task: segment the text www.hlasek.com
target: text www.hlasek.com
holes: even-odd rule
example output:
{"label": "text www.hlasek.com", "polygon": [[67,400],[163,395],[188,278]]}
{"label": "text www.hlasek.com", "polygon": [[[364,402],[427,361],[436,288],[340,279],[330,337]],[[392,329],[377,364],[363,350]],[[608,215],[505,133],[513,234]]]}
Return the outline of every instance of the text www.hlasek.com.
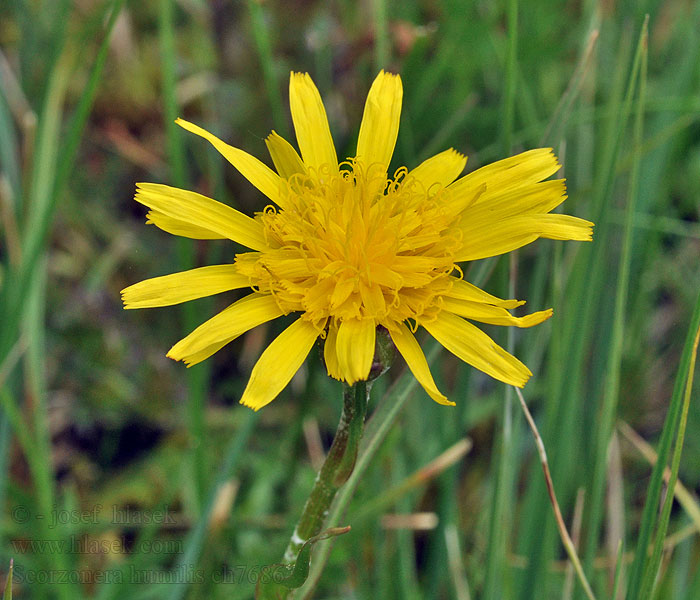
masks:
{"label": "text www.hlasek.com", "polygon": [[184,550],[183,540],[144,540],[131,544],[124,537],[102,538],[97,538],[82,536],[70,536],[63,539],[16,539],[11,542],[14,552],[20,554],[115,554],[138,553],[165,554],[182,554]]}

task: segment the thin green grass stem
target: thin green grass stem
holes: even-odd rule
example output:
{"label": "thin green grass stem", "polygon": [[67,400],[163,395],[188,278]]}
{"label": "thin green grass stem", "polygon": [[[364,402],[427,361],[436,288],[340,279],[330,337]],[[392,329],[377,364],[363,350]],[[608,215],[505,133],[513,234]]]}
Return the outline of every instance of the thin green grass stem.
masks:
{"label": "thin green grass stem", "polygon": [[[495,600],[503,597],[505,588],[508,584],[507,564],[506,559],[508,540],[511,536],[514,483],[513,453],[514,449],[513,402],[511,386],[504,386],[504,401],[500,423],[500,431],[496,443],[499,450],[494,454],[498,457],[496,475],[491,503],[488,546],[486,560],[486,574],[484,586],[484,599]],[[501,113],[501,140],[503,156],[511,155],[515,109],[515,95],[517,71],[518,17],[518,0],[509,0],[507,7],[507,19],[508,35],[505,72],[505,87]],[[508,256],[507,280],[508,298],[515,298],[517,266],[517,251]],[[507,328],[506,350],[513,353],[515,341],[513,328]]]}
{"label": "thin green grass stem", "polygon": [[[615,173],[615,167],[622,135],[627,123],[638,63],[634,65],[631,80],[625,76],[629,63],[629,40],[622,38],[608,103],[608,120],[601,138],[600,162],[594,184],[592,205],[589,213],[596,224],[593,243],[589,248],[578,248],[565,294],[571,312],[561,325],[561,341],[557,354],[549,353],[553,365],[559,364],[562,356],[566,356],[566,378],[562,369],[554,369],[549,383],[553,386],[548,395],[547,413],[544,429],[546,438],[554,441],[549,449],[552,455],[551,468],[552,476],[562,491],[563,498],[568,498],[572,473],[569,464],[569,460],[579,460],[575,447],[571,442],[576,436],[575,431],[583,416],[585,401],[582,391],[584,359],[589,342],[595,311],[599,304],[604,283],[608,234],[609,229],[607,216]],[[538,507],[546,506],[542,487],[537,483],[529,494],[524,510],[532,516],[522,533],[526,545],[521,549],[529,556],[530,566],[523,575],[518,597],[523,599],[535,597],[544,593],[543,582],[546,576],[547,564],[553,558],[555,533],[550,520]],[[630,82],[625,92],[625,80]],[[580,590],[574,597],[581,597]]]}
{"label": "thin green grass stem", "polygon": [[633,225],[638,193],[639,169],[641,159],[640,150],[643,131],[644,102],[646,91],[647,20],[642,28],[629,89],[630,94],[635,87],[637,76],[640,82],[637,97],[636,115],[633,134],[633,141],[637,157],[633,165],[629,182],[625,224],[621,252],[619,262],[610,351],[607,363],[608,367],[600,415],[596,428],[595,446],[596,456],[594,463],[591,489],[588,499],[589,512],[588,527],[588,534],[585,545],[585,569],[590,575],[603,511],[606,475],[608,464],[607,458],[619,396],[620,375],[625,329],[625,319],[629,288],[630,270],[632,257]]}
{"label": "thin green grass stem", "polygon": [[375,43],[374,48],[375,71],[388,68],[390,59],[390,42],[388,29],[387,10],[387,5],[386,0],[372,0],[372,13]]}
{"label": "thin green grass stem", "polygon": [[44,378],[46,367],[44,363],[45,341],[45,313],[46,259],[42,259],[37,267],[27,302],[24,329],[28,344],[24,359],[26,376],[27,396],[31,403],[27,411],[31,416],[30,430],[32,435],[32,444],[26,448],[32,455],[32,461],[38,469],[34,473],[34,483],[39,507],[43,514],[50,514],[54,501],[53,477],[51,462],[45,459],[51,455],[51,444],[49,435],[46,396],[46,382]]}
{"label": "thin green grass stem", "polygon": [[547,127],[540,140],[539,145],[543,146],[547,144],[555,146],[559,143],[572,109],[573,104],[580,92],[592,62],[593,52],[599,36],[599,31],[596,27],[591,30],[586,45],[568,85],[548,123]]}
{"label": "thin green grass stem", "polygon": [[179,108],[176,94],[177,68],[177,54],[175,46],[173,15],[174,0],[161,0],[159,15],[159,33],[162,61],[163,77],[162,81],[163,93],[163,107],[165,122],[167,152],[175,185],[182,187],[186,185],[187,179],[184,147],[180,135],[180,130],[175,121],[179,115]]}
{"label": "thin green grass stem", "polygon": [[[27,332],[28,349],[24,356],[28,381],[28,397],[34,402],[31,407],[32,421],[30,428],[31,444],[25,445],[28,463],[33,465],[32,480],[37,498],[38,509],[46,518],[52,512],[54,492],[46,423],[45,386],[43,363],[44,342],[43,293],[46,274],[46,262],[40,255],[43,245],[43,238],[38,241],[35,260],[29,263],[24,252],[19,264],[10,270],[2,288],[3,334],[0,341],[0,363],[7,357],[22,331]],[[31,158],[31,176],[26,207],[27,218],[23,228],[23,247],[44,221],[49,222],[54,202],[54,178],[61,137],[60,128],[73,55],[65,46],[64,36],[60,35],[62,28],[60,23],[57,27],[57,53],[46,89],[37,136],[35,152]],[[45,568],[50,570],[65,569],[67,557],[60,552],[41,557]],[[49,539],[48,518],[35,523],[39,539]],[[57,592],[59,597],[69,600],[72,586],[62,586]],[[37,588],[37,595],[44,598],[48,595],[48,586],[42,585]],[[4,411],[3,418],[10,416]]]}
{"label": "thin green grass stem", "polygon": [[[695,332],[689,364],[686,371],[679,371],[679,379],[686,379],[685,390],[683,394],[680,420],[676,429],[676,440],[672,459],[670,476],[668,482],[668,490],[675,490],[683,447],[693,386],[694,375],[698,346],[700,339],[700,325]],[[661,566],[662,554],[672,506],[674,499],[674,494],[670,492],[666,494],[661,514],[658,518],[656,536],[652,553],[645,568],[639,598],[654,598],[654,589],[658,581],[659,570]],[[693,330],[692,327],[689,331],[689,341]]]}
{"label": "thin green grass stem", "polygon": [[[23,229],[21,261],[17,270],[10,271],[2,294],[3,330],[5,334],[0,341],[0,356],[3,360],[9,356],[8,344],[13,345],[19,332],[20,320],[24,319],[29,345],[27,357],[29,381],[35,403],[31,430],[34,437],[31,443],[22,444],[32,472],[40,511],[48,515],[53,507],[53,476],[50,458],[50,443],[47,420],[45,369],[43,365],[44,340],[43,287],[37,283],[46,277],[46,262],[41,256],[56,207],[74,165],[78,147],[106,60],[109,38],[123,1],[116,0],[105,28],[105,34],[85,90],[81,97],[75,116],[65,136],[61,135],[60,124],[63,114],[62,106],[70,79],[69,75],[74,57],[70,49],[57,54],[49,80],[37,138],[29,196],[29,218]],[[59,597],[71,597],[72,586],[59,586]],[[60,553],[53,557],[58,567],[65,567],[65,557]],[[8,432],[8,425],[3,413],[2,432]],[[64,48],[64,40],[58,40],[56,48]],[[35,307],[22,317],[26,306]],[[20,436],[16,422],[15,433]]]}
{"label": "thin green grass stem", "polygon": [[[160,0],[159,29],[162,57],[164,114],[167,148],[174,182],[177,187],[186,187],[188,178],[182,134],[175,121],[179,114],[179,108],[176,92],[177,53],[175,48],[173,0]],[[186,376],[188,405],[187,406],[187,421],[191,444],[195,487],[195,512],[199,514],[205,500],[208,476],[208,469],[206,457],[205,414],[208,380],[208,365],[199,365],[187,370]],[[179,267],[182,271],[195,267],[195,249],[192,240],[179,238],[176,243]],[[181,308],[186,334],[193,330],[201,320],[192,304],[184,304]]]}
{"label": "thin green grass stem", "polygon": [[[33,207],[29,221],[24,228],[22,244],[22,265],[19,272],[8,272],[8,285],[3,288],[3,307],[6,337],[2,337],[0,356],[4,356],[8,343],[13,344],[12,323],[16,324],[20,317],[21,303],[20,299],[26,296],[32,270],[44,245],[57,203],[74,164],[78,146],[103,68],[110,36],[118,11],[118,6],[112,13],[105,31],[105,37],[98,53],[98,58],[91,73],[86,93],[82,95],[76,115],[65,139],[58,134],[62,100],[69,80],[70,54],[66,54],[58,61],[49,81],[47,92],[48,96],[43,109],[37,140],[36,162],[40,165],[34,172],[30,193],[30,202]],[[58,153],[58,143],[66,144]],[[56,158],[60,153],[61,158],[58,163]]]}
{"label": "thin green grass stem", "polygon": [[[19,143],[17,134],[15,130],[8,98],[10,94],[7,89],[12,84],[18,87],[16,83],[7,72],[9,67],[5,58],[0,53],[0,80],[2,84],[0,88],[0,162],[3,166],[2,171],[2,178],[6,181],[13,200],[22,196],[22,185],[20,171]],[[0,188],[1,201],[6,202],[14,208],[15,202],[8,202],[8,191]],[[24,119],[33,114],[29,107],[24,106],[23,115]],[[7,236],[5,231],[2,236]]]}
{"label": "thin green grass stem", "polygon": [[556,496],[553,482],[549,468],[547,456],[545,448],[537,427],[519,388],[515,388],[523,412],[534,436],[545,478],[548,493],[562,542],[581,584],[589,600],[595,600],[595,597],[585,575],[573,541],[570,536],[564,522]]}
{"label": "thin green grass stem", "polygon": [[[417,570],[416,554],[413,533],[410,529],[400,529],[393,533],[396,541],[396,550],[394,558],[395,567],[393,571],[397,576],[395,580],[388,571],[382,578],[386,581],[398,580],[398,589],[400,598],[408,600],[418,600],[423,597],[418,583],[419,577]],[[406,471],[406,456],[399,454],[390,466],[392,482],[396,482],[400,478],[405,477]],[[411,498],[403,496],[395,503],[395,510],[400,514],[410,514],[413,508]]]}
{"label": "thin green grass stem", "polygon": [[[109,41],[118,17],[121,12],[126,0],[113,0],[105,26],[100,32],[102,37],[93,66],[67,129],[67,133],[62,141],[62,147],[57,167],[54,187],[55,191],[54,198],[61,196],[64,191],[75,166],[76,159],[85,128],[94,102],[109,53]],[[100,17],[104,17],[103,13]]]}
{"label": "thin green grass stem", "polygon": [[252,32],[261,65],[263,78],[272,114],[272,118],[276,129],[285,139],[288,135],[287,117],[283,107],[278,76],[275,70],[275,63],[272,46],[271,27],[266,21],[262,3],[257,0],[248,0],[247,4],[250,15]]}
{"label": "thin green grass stem", "polygon": [[512,148],[512,140],[514,127],[516,86],[518,67],[517,63],[518,41],[518,0],[507,0],[507,25],[508,35],[505,71],[505,84],[501,116],[501,147],[503,156],[509,156]]}
{"label": "thin green grass stem", "polygon": [[[78,146],[87,121],[87,117],[95,98],[107,55],[111,33],[124,0],[115,0],[114,8],[105,27],[103,40],[101,44],[84,93],[81,98],[73,120],[66,136],[59,139],[64,145],[58,153],[58,125],[56,111],[62,102],[61,98],[65,93],[65,87],[70,79],[68,71],[70,65],[64,57],[62,62],[58,61],[48,84],[48,97],[43,109],[40,127],[37,137],[37,157],[46,157],[47,163],[42,163],[42,173],[33,177],[30,202],[37,202],[41,209],[34,208],[32,212],[33,219],[24,229],[22,243],[22,264],[19,273],[10,271],[7,275],[8,279],[0,294],[4,322],[3,333],[0,337],[0,358],[4,357],[9,348],[13,344],[22,306],[20,299],[25,297],[31,278],[31,272],[44,246],[60,194],[64,189],[74,165]],[[51,137],[53,141],[51,151],[41,149]],[[55,156],[59,153],[61,157],[57,167]]]}
{"label": "thin green grass stem", "polygon": [[641,594],[642,585],[649,565],[648,551],[654,527],[658,524],[663,524],[662,520],[657,520],[657,512],[660,501],[665,469],[670,455],[671,444],[675,435],[680,432],[684,382],[686,378],[686,374],[690,373],[690,366],[694,349],[694,340],[697,330],[700,325],[700,295],[696,301],[695,307],[679,366],[672,397],[659,444],[658,458],[654,467],[642,516],[636,549],[628,583],[628,592],[626,597],[631,600],[640,600],[644,597]]}
{"label": "thin green grass stem", "polygon": [[[42,539],[50,539],[63,532],[63,528],[51,530],[48,518],[55,506],[53,462],[48,457],[52,456],[48,419],[47,392],[45,356],[45,321],[47,260],[42,258],[34,270],[34,276],[26,303],[23,328],[28,342],[27,352],[24,357],[28,396],[32,402],[28,409],[31,416],[31,426],[32,444],[26,449],[32,454],[34,487],[36,492],[37,509],[44,518],[38,519],[37,527]],[[69,554],[62,552],[52,552],[44,556],[48,568],[57,572],[67,572],[69,568]],[[59,597],[68,600],[75,597],[76,584],[68,583],[66,585],[52,586]]]}
{"label": "thin green grass stem", "polygon": [[429,463],[390,487],[373,499],[365,504],[353,517],[355,525],[380,514],[382,510],[387,509],[417,488],[425,486],[431,479],[463,457],[471,449],[472,443],[468,438],[463,438]]}
{"label": "thin green grass stem", "polygon": [[[184,549],[173,569],[173,573],[181,572],[197,564],[205,544],[211,517],[218,494],[221,488],[232,476],[236,468],[259,419],[261,413],[250,411],[240,427],[233,435],[224,453],[224,458],[215,481],[208,491],[204,505],[196,525],[189,533],[184,545]],[[165,585],[162,589],[170,592],[160,597],[166,597],[170,600],[180,600],[185,597],[188,587],[188,582],[180,578],[176,585]]]}
{"label": "thin green grass stem", "polygon": [[33,477],[38,477],[41,467],[36,464],[38,458],[42,458],[31,451],[34,442],[31,433],[31,427],[22,414],[16,399],[10,392],[7,387],[0,387],[0,406],[15,435],[21,449],[27,460],[28,465]]}
{"label": "thin green grass stem", "polygon": [[612,592],[610,596],[611,600],[617,600],[619,596],[621,583],[623,578],[624,568],[624,559],[625,547],[622,540],[620,540],[616,557],[616,561],[614,578]]}
{"label": "thin green grass stem", "polygon": [[[491,503],[491,513],[489,523],[489,535],[486,564],[486,577],[484,587],[484,597],[495,600],[504,596],[504,585],[508,583],[506,555],[508,551],[507,544],[511,536],[512,518],[511,503],[514,496],[514,453],[515,439],[514,430],[513,399],[511,385],[506,387],[501,415],[500,426],[501,430],[494,443],[497,460],[496,478]],[[515,252],[509,256],[510,264],[509,291],[508,298],[515,298],[514,289],[514,268]],[[511,327],[507,332],[506,349],[512,353],[514,348],[513,331]]]}

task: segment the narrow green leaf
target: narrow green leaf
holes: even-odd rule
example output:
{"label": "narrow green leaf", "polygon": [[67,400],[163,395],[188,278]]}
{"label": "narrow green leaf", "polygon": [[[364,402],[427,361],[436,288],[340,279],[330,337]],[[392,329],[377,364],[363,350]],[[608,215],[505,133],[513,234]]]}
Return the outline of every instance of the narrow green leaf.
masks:
{"label": "narrow green leaf", "polygon": [[[512,536],[512,502],[515,485],[514,454],[517,443],[517,430],[513,426],[513,394],[511,386],[504,386],[504,401],[499,422],[499,432],[494,441],[494,445],[497,468],[490,503],[490,515],[485,566],[484,599],[489,600],[497,600],[502,598],[509,583],[509,570],[507,564],[508,541]],[[517,58],[518,48],[518,0],[508,0],[507,5],[507,32],[508,36],[505,71],[505,86],[501,109],[501,141],[503,156],[511,156],[515,111],[516,83],[518,68]],[[502,265],[507,275],[508,298],[515,298],[515,281],[517,252],[508,255],[508,269],[504,261]],[[513,328],[508,328],[506,348],[511,354],[514,350],[515,341]]]}
{"label": "narrow green leaf", "polygon": [[[210,488],[202,511],[195,527],[190,532],[186,540],[183,553],[173,568],[173,572],[186,570],[193,565],[197,564],[205,542],[211,516],[219,490],[231,476],[237,466],[241,456],[260,416],[260,412],[249,411],[239,429],[234,433],[227,448],[215,482]],[[176,584],[164,586],[167,593],[164,597],[174,600],[181,600],[186,594],[188,587],[188,581],[179,580]]]}
{"label": "narrow green leaf", "polygon": [[[160,0],[159,33],[161,54],[164,113],[164,122],[168,155],[173,181],[176,187],[187,188],[188,178],[183,133],[180,127],[175,124],[175,120],[180,116],[176,92],[177,53],[175,44],[174,13],[175,2],[171,0]],[[209,471],[206,452],[207,440],[205,433],[205,410],[209,369],[209,364],[202,364],[187,370],[185,375],[187,384],[187,421],[192,447],[192,467],[194,472],[196,512],[200,511],[205,500]],[[193,268],[195,264],[194,244],[192,240],[179,237],[176,241],[179,269],[184,271]],[[202,321],[192,304],[185,303],[181,307],[184,324],[184,333],[189,333]]]}
{"label": "narrow green leaf", "polygon": [[[672,469],[677,473],[678,466],[685,428],[685,414],[689,387],[686,383],[686,397],[684,401],[684,382],[692,384],[691,367],[694,363],[694,359],[697,348],[697,332],[700,327],[700,296],[698,296],[689,328],[675,381],[673,393],[659,444],[658,459],[653,470],[642,517],[634,561],[631,569],[627,596],[628,600],[643,600],[643,591],[646,579],[656,577],[659,564],[654,565],[657,543],[663,543],[663,538],[668,522],[665,505],[661,517],[656,518],[663,484],[663,473],[668,463],[673,436],[677,436],[676,448],[674,452]],[[653,530],[657,525],[657,538],[653,556],[650,560],[647,554]],[[671,501],[674,494],[667,494]],[[674,477],[670,484],[676,485]]]}
{"label": "narrow green leaf", "polygon": [[3,595],[3,600],[12,600],[12,583],[13,575],[14,559],[10,559],[10,564],[7,576],[4,590]]}
{"label": "narrow green leaf", "polygon": [[[683,396],[681,417],[677,428],[675,445],[672,459],[671,472],[668,483],[668,490],[675,489],[688,419],[688,415],[692,391],[697,352],[700,339],[700,327],[698,327],[694,338],[691,357],[687,372],[679,375],[686,379],[685,391]],[[644,572],[645,573],[641,588],[641,598],[654,597],[654,588],[658,579],[667,528],[674,499],[674,494],[667,492],[661,514],[658,520],[655,540],[652,555]],[[692,328],[688,333],[692,333]]]}
{"label": "narrow green leaf", "polygon": [[372,0],[372,13],[375,45],[374,50],[375,71],[389,68],[390,64],[390,41],[388,27],[387,13],[388,9],[386,0]]}
{"label": "narrow green leaf", "polygon": [[273,39],[271,28],[265,17],[263,5],[259,0],[247,0],[251,21],[251,27],[261,65],[263,78],[272,113],[272,118],[275,128],[283,137],[287,137],[288,131],[287,120],[280,93],[280,85],[276,71],[272,47]]}
{"label": "narrow green leaf", "polygon": [[[85,90],[66,138],[58,137],[58,112],[68,80],[67,61],[58,62],[48,84],[49,96],[42,112],[41,124],[37,137],[37,157],[34,164],[40,172],[34,175],[32,182],[31,218],[24,230],[25,234],[22,241],[22,267],[19,273],[8,273],[7,283],[0,291],[0,307],[4,320],[0,344],[0,358],[4,357],[14,343],[22,305],[21,299],[25,297],[31,278],[31,272],[44,245],[60,194],[71,173],[77,150],[102,74],[108,50],[110,37],[123,0],[115,0],[113,10],[106,26],[102,42]],[[67,146],[58,152],[59,141],[66,141]],[[55,158],[61,156],[57,167]]]}
{"label": "narrow green leaf", "polygon": [[608,470],[609,445],[614,426],[620,390],[620,375],[625,335],[626,312],[627,308],[634,227],[634,219],[637,203],[645,100],[646,96],[646,65],[648,30],[648,20],[645,20],[640,36],[635,64],[635,70],[632,75],[631,90],[637,71],[640,83],[637,94],[636,115],[633,134],[633,141],[636,157],[629,180],[625,222],[621,252],[619,260],[610,352],[607,362],[608,367],[600,415],[596,428],[595,446],[597,459],[594,463],[592,489],[589,496],[589,533],[586,546],[588,552],[586,566],[589,574],[603,511],[606,474]]}

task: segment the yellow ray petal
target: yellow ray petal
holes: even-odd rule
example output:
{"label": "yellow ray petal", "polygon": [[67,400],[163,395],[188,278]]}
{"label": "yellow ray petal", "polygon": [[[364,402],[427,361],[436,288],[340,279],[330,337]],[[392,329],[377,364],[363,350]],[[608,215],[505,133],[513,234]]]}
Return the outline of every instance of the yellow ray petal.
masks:
{"label": "yellow ray petal", "polygon": [[338,325],[333,321],[329,321],[329,325],[324,345],[324,360],[327,370],[329,376],[339,380],[343,379],[339,367],[338,358],[336,348],[338,329]]}
{"label": "yellow ray petal", "polygon": [[209,132],[198,126],[182,119],[176,119],[176,123],[185,129],[209,141],[224,158],[234,166],[250,183],[271,200],[276,202],[278,200],[280,185],[280,176],[258,159],[244,151],[227,144]]}
{"label": "yellow ray petal", "polygon": [[556,214],[519,216],[492,223],[488,227],[467,225],[462,228],[463,234],[463,247],[456,253],[455,262],[470,261],[502,254],[524,246],[541,237],[560,240],[592,241],[593,223],[573,216]]}
{"label": "yellow ray petal", "polygon": [[531,327],[539,324],[551,317],[553,313],[552,309],[549,309],[532,313],[523,317],[514,317],[504,308],[485,303],[454,299],[455,298],[443,297],[442,309],[462,317],[484,323],[496,325],[511,326],[515,326],[523,328]]}
{"label": "yellow ray petal", "polygon": [[300,318],[286,329],[267,347],[254,367],[249,381],[241,399],[240,403],[251,408],[256,411],[273,400],[289,382],[303,363],[322,329]]}
{"label": "yellow ray petal", "polygon": [[548,213],[561,204],[566,198],[566,185],[564,179],[546,181],[504,191],[492,190],[491,197],[487,203],[478,202],[470,205],[462,211],[461,223],[472,227],[481,226],[488,227],[491,223],[515,216],[530,214],[535,215]]}
{"label": "yellow ray petal", "polygon": [[404,324],[400,323],[390,330],[391,337],[398,351],[404,358],[409,368],[421,385],[431,398],[440,404],[444,405],[455,406],[454,402],[448,400],[438,389],[434,381],[424,354],[413,334],[410,331]]}
{"label": "yellow ray petal", "polygon": [[386,171],[392,158],[398,133],[402,101],[402,85],[400,76],[385,72],[382,70],[374,81],[368,94],[358,137],[357,152],[357,158],[368,166],[377,163],[381,164]]}
{"label": "yellow ray petal", "polygon": [[284,179],[288,179],[293,175],[299,173],[306,173],[306,168],[304,164],[296,151],[289,142],[279,135],[273,130],[265,140],[268,150],[279,175]]}
{"label": "yellow ray petal", "polygon": [[428,191],[436,185],[439,189],[446,187],[456,179],[464,169],[467,161],[467,157],[451,148],[436,155],[424,161],[407,174],[407,178],[413,177],[422,184],[425,190]]}
{"label": "yellow ray petal", "polygon": [[208,266],[145,280],[121,290],[122,299],[126,309],[148,308],[172,305],[230,290],[246,287],[250,285],[249,278],[239,274],[235,265],[224,265]]}
{"label": "yellow ray petal", "polygon": [[[461,203],[465,206],[471,204],[488,203],[492,198],[494,194],[501,194],[514,188],[518,188],[542,181],[556,172],[560,167],[551,148],[541,148],[527,151],[482,167],[456,181],[449,186],[455,203]],[[479,194],[475,193],[485,186],[485,191]]]}
{"label": "yellow ray petal", "polygon": [[184,361],[190,366],[204,359],[199,357],[202,352],[217,344],[227,343],[249,330],[263,323],[271,320],[283,314],[272,296],[254,293],[239,300],[201,325],[183,339],[176,343],[166,355],[171,359]]}
{"label": "yellow ray petal", "polygon": [[220,234],[204,228],[193,225],[185,221],[171,217],[157,211],[148,211],[146,224],[153,224],[165,231],[172,234],[193,239],[198,239],[202,240],[209,239],[226,239],[226,237]]}
{"label": "yellow ray petal", "polygon": [[494,378],[509,384],[523,387],[532,374],[526,366],[499,346],[486,334],[475,326],[461,318],[443,310],[433,322],[419,322],[441,345],[461,359]]}
{"label": "yellow ray petal", "polygon": [[211,344],[200,350],[189,355],[185,360],[187,368],[189,368],[205,360],[217,352],[229,343],[237,338],[239,336],[234,336],[212,344]]}
{"label": "yellow ray petal", "polygon": [[195,227],[213,232],[255,250],[270,249],[264,237],[263,228],[260,222],[226,205],[194,192],[159,184],[147,183],[138,183],[135,197],[136,201],[147,206],[157,213],[162,214],[175,220],[188,223]]}
{"label": "yellow ray petal", "polygon": [[541,236],[549,239],[562,240],[592,241],[592,236],[594,223],[574,216],[561,214],[547,214],[545,215],[535,215],[529,218],[537,221],[541,228]]}
{"label": "yellow ray petal", "polygon": [[514,299],[504,300],[490,294],[465,280],[454,278],[451,289],[446,295],[453,298],[474,302],[486,303],[506,309],[511,309],[525,304],[525,301],[519,301]]}
{"label": "yellow ray petal", "polygon": [[482,258],[500,255],[524,246],[535,241],[540,235],[527,231],[522,231],[516,227],[504,223],[499,225],[498,229],[501,235],[483,231],[480,237],[468,241],[460,251],[455,255],[455,262],[459,262],[477,260]]}
{"label": "yellow ray petal", "polygon": [[346,319],[341,322],[338,331],[336,342],[336,350],[338,362],[338,369],[342,379],[351,385],[358,381],[366,380],[369,375],[374,355],[375,347],[376,324],[373,319]]}
{"label": "yellow ray petal", "polygon": [[318,169],[325,165],[329,166],[332,173],[337,171],[338,161],[325,109],[319,92],[308,73],[296,73],[292,72],[290,78],[290,109],[298,143],[304,163],[309,168]]}

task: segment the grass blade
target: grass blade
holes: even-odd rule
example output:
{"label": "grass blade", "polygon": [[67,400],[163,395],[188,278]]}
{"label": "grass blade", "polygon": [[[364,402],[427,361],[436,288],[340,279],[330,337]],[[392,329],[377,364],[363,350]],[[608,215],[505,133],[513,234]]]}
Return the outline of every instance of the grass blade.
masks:
{"label": "grass blade", "polygon": [[374,35],[374,51],[375,71],[389,68],[390,64],[390,40],[388,31],[387,12],[387,4],[386,0],[372,0],[372,11]]}
{"label": "grass blade", "polygon": [[[697,332],[700,325],[700,296],[698,296],[679,366],[672,397],[659,444],[658,459],[653,471],[643,512],[636,550],[629,581],[627,598],[631,600],[642,600],[643,585],[652,566],[647,554],[654,527],[658,526],[657,533],[666,530],[668,515],[657,520],[656,514],[661,496],[664,471],[669,459],[671,446],[674,435],[679,435],[673,461],[679,460],[684,428],[684,419],[682,412],[686,410],[684,399],[684,381],[692,382],[690,367],[694,364],[697,347]],[[657,534],[654,553],[660,540]],[[654,569],[649,577],[656,577],[656,569]],[[672,475],[674,466],[677,475],[678,465],[673,464]],[[675,476],[670,483],[675,484]],[[673,494],[667,495],[672,498]]]}
{"label": "grass blade", "polygon": [[[515,486],[514,453],[517,444],[515,434],[519,430],[513,426],[513,402],[511,386],[504,386],[504,401],[500,422],[500,432],[494,443],[498,466],[492,494],[486,560],[486,573],[484,585],[484,599],[495,600],[502,597],[509,578],[506,559],[508,541],[512,536],[512,505]],[[518,0],[509,0],[507,4],[507,28],[508,33],[505,72],[505,84],[501,112],[501,122],[502,126],[500,134],[503,156],[509,156],[512,152],[512,142],[514,125],[516,80],[518,71],[517,57],[518,47]],[[515,288],[517,252],[511,252],[508,257],[508,298],[516,298]],[[513,329],[508,328],[506,347],[508,352],[513,353],[515,341]]]}
{"label": "grass blade", "polygon": [[[167,147],[172,176],[175,187],[186,188],[188,179],[182,133],[175,121],[179,114],[179,110],[176,93],[176,71],[177,55],[175,47],[174,18],[173,14],[174,4],[173,0],[160,0],[159,33],[162,58],[164,115]],[[186,375],[188,404],[187,409],[188,417],[187,422],[191,440],[196,504],[194,511],[197,515],[202,508],[206,495],[208,472],[206,455],[205,414],[209,367],[206,363],[186,370]],[[176,242],[179,269],[184,271],[193,267],[195,262],[194,247],[193,240],[178,238]],[[201,319],[197,314],[195,305],[185,304],[181,307],[186,334],[196,327]]]}
{"label": "grass blade", "polygon": [[[600,416],[596,429],[595,445],[597,457],[594,467],[591,491],[589,497],[589,530],[586,547],[589,559],[592,555],[602,516],[604,503],[605,481],[608,465],[609,445],[613,431],[620,390],[620,374],[625,334],[625,327],[633,244],[634,218],[637,204],[645,98],[646,94],[646,75],[648,28],[648,17],[643,24],[638,47],[637,58],[639,62],[639,82],[633,140],[636,155],[629,181],[625,223],[623,234],[622,248],[619,261],[610,353],[607,361],[608,369]],[[586,569],[591,569],[588,561]]]}
{"label": "grass blade", "polygon": [[573,541],[567,530],[556,496],[553,483],[548,465],[548,461],[544,445],[535,423],[519,388],[515,388],[519,400],[527,421],[535,438],[538,452],[546,481],[547,489],[554,512],[557,525],[563,543],[567,553],[573,565],[580,582],[589,600],[594,600],[596,599],[585,575]]}
{"label": "grass blade", "polygon": [[[261,414],[249,411],[240,429],[234,433],[224,456],[224,460],[220,468],[216,481],[209,491],[202,511],[196,526],[190,533],[186,542],[183,553],[174,567],[173,572],[177,572],[189,568],[197,563],[205,541],[210,519],[219,490],[230,478],[235,469]],[[164,596],[171,600],[179,600],[185,596],[188,586],[188,581],[180,581],[174,585],[169,585],[164,588],[170,592]]]}
{"label": "grass blade", "polygon": [[269,26],[266,22],[262,3],[257,0],[248,0],[248,7],[250,14],[252,31],[261,65],[263,77],[274,124],[278,133],[284,137],[288,137],[288,131],[287,120],[280,94],[280,86],[276,72]]}
{"label": "grass blade", "polygon": [[[668,483],[668,490],[674,490],[678,479],[678,473],[688,419],[688,414],[692,392],[693,383],[698,344],[700,340],[700,325],[695,334],[690,362],[687,372],[678,374],[686,379],[686,384],[682,402],[682,412],[676,435],[676,441],[672,461],[670,477]],[[644,571],[645,575],[641,588],[641,598],[653,597],[653,591],[659,572],[664,544],[674,497],[674,493],[667,493],[662,511],[657,524],[657,530],[652,555]]]}
{"label": "grass blade", "polygon": [[3,593],[3,600],[12,600],[13,593],[12,592],[12,586],[13,572],[14,564],[13,559],[10,559],[10,564],[8,572],[6,579],[5,586]]}

